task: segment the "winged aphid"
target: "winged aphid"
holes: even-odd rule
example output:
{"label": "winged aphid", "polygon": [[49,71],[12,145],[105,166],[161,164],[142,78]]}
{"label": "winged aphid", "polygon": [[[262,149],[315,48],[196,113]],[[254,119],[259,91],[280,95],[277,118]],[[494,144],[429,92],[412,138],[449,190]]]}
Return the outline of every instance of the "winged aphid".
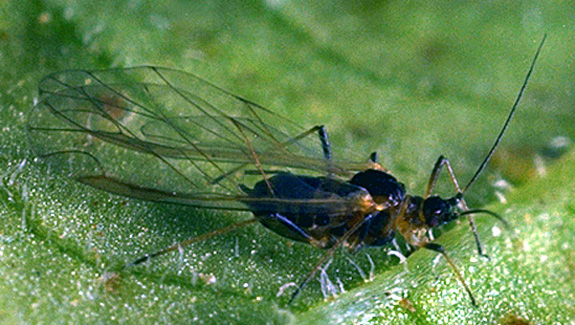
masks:
{"label": "winged aphid", "polygon": [[[407,194],[404,185],[378,163],[375,153],[364,163],[334,161],[325,127],[319,125],[309,129],[298,129],[294,123],[253,102],[231,93],[195,75],[171,69],[148,66],[98,71],[70,70],[47,75],[40,83],[40,100],[30,115],[28,123],[30,142],[38,155],[56,161],[55,165],[77,181],[108,192],[133,198],[159,202],[176,203],[205,208],[251,211],[255,217],[182,242],[131,262],[127,266],[133,266],[193,243],[258,222],[281,236],[328,250],[292,295],[290,303],[329,259],[338,247],[344,246],[354,252],[364,247],[388,245],[399,234],[413,247],[430,249],[444,256],[475,306],[476,301],[466,282],[443,248],[429,238],[427,231],[466,216],[479,213],[488,214],[504,222],[500,216],[488,210],[467,208],[464,195],[486,166],[500,142],[517,108],[546,37],[543,37],[520,91],[500,132],[490,150],[472,178],[462,189],[459,185],[448,160],[442,156],[435,162],[424,196]],[[439,175],[443,168],[447,170],[457,192],[452,197],[444,198],[432,194]],[[476,240],[479,253],[484,254],[472,220],[469,218]],[[315,134],[319,137],[319,146],[313,139]]]}

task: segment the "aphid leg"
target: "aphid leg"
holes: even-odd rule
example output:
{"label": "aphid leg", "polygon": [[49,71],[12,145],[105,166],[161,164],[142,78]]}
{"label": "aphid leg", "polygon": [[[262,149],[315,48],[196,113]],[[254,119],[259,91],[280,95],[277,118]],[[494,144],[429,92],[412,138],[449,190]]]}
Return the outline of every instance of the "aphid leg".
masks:
{"label": "aphid leg", "polygon": [[[251,142],[244,132],[240,123],[232,119],[233,123],[244,138],[247,146],[248,146],[252,154],[254,164],[261,174],[267,184],[269,190],[272,195],[274,190],[269,182],[265,172],[260,161],[257,153]],[[317,130],[320,141],[325,159],[329,166],[331,159],[332,155],[330,145],[328,138],[327,132],[324,126],[320,125],[312,128],[309,130]],[[294,143],[291,139],[286,142],[289,143]],[[306,133],[305,131],[302,135]]]}
{"label": "aphid leg", "polygon": [[287,141],[286,144],[294,143],[310,134],[317,132],[321,145],[324,157],[329,166],[332,159],[332,154],[331,147],[328,136],[327,131],[324,125],[317,125],[297,136]]}
{"label": "aphid leg", "polygon": [[[282,149],[286,148],[302,139],[303,139],[311,135],[311,134],[318,133],[320,140],[322,143],[322,148],[324,153],[324,157],[329,156],[330,158],[325,159],[331,159],[331,152],[330,146],[326,132],[324,126],[320,125],[321,126],[315,126],[283,142],[278,144],[270,150],[275,150]],[[214,185],[220,182],[224,179],[232,175],[241,170],[251,163],[243,163],[213,179],[210,183],[210,185]],[[259,154],[264,154],[268,151],[264,151]],[[323,131],[319,130],[323,129]],[[258,171],[260,174],[262,173]]]}
{"label": "aphid leg", "polygon": [[364,223],[365,219],[358,222],[340,237],[334,245],[330,248],[328,250],[309,273],[307,277],[300,284],[294,292],[289,300],[288,305],[292,305],[291,304],[309,282],[322,267],[333,255],[336,249],[342,246],[345,241],[354,233],[359,230]]}
{"label": "aphid leg", "polygon": [[341,244],[336,244],[327,251],[309,273],[305,279],[299,285],[292,295],[288,303],[290,306],[295,299],[300,293],[303,289],[315,275],[317,271],[321,270],[323,265],[332,257],[335,251]]}
{"label": "aphid leg", "polygon": [[[426,189],[424,198],[428,198],[431,194],[437,182],[440,173],[444,166],[445,166],[449,174],[449,176],[456,189],[457,193],[462,196],[461,200],[461,204],[466,212],[468,209],[464,198],[463,197],[463,193],[457,181],[456,177],[448,159],[442,155],[438,159],[434,166]],[[467,215],[467,218],[474,237],[479,255],[485,257],[489,259],[488,255],[484,253],[482,244],[478,234],[476,226],[473,218],[469,215]]]}
{"label": "aphid leg", "polygon": [[454,273],[468,294],[470,298],[471,302],[473,306],[477,306],[476,300],[472,292],[468,286],[460,272],[456,266],[447,254],[445,250],[441,245],[434,243],[428,243],[424,245],[424,248],[431,250],[440,254],[444,257],[452,269]]}
{"label": "aphid leg", "polygon": [[377,152],[372,152],[369,157],[370,162],[372,162],[374,164],[378,164],[379,157]]}
{"label": "aphid leg", "polygon": [[441,155],[436,162],[432,171],[425,193],[424,198],[428,198],[431,194],[437,182],[437,180],[441,171],[444,166],[447,168],[450,178],[456,189],[459,194],[461,190],[458,183],[452,168],[447,158]]}
{"label": "aphid leg", "polygon": [[275,213],[272,218],[278,221],[285,227],[283,230],[287,231],[294,235],[295,237],[299,237],[308,241],[312,246],[321,247],[316,240],[303,230],[303,229],[287,218],[278,213]]}
{"label": "aphid leg", "polygon": [[317,132],[321,145],[324,157],[328,161],[332,159],[332,155],[331,146],[329,142],[327,131],[324,125],[317,125],[280,144],[280,148],[288,147],[289,145],[293,144],[302,139],[312,134]]}
{"label": "aphid leg", "polygon": [[322,125],[316,127],[318,127],[318,134],[321,144],[324,156],[324,158],[329,162],[332,158],[332,154],[330,144],[329,142],[326,128]]}
{"label": "aphid leg", "polygon": [[379,163],[379,156],[377,152],[372,152],[369,156],[368,161],[369,165],[368,169],[373,169],[387,172],[389,171],[380,164]]}
{"label": "aphid leg", "polygon": [[[326,128],[322,125],[318,126],[318,134],[321,144],[324,157],[327,166],[326,166],[328,171],[332,170],[331,169],[332,161],[332,154]],[[332,174],[334,173],[328,172],[328,174]]]}
{"label": "aphid leg", "polygon": [[236,127],[244,139],[246,144],[250,150],[253,160],[252,162],[260,172],[261,176],[262,174],[263,179],[266,183],[271,195],[273,196],[274,190],[270,183],[269,182],[265,172],[261,164],[257,153],[251,142],[247,136],[242,128],[242,127],[241,123],[240,123],[234,119],[231,119],[231,121]]}
{"label": "aphid leg", "polygon": [[148,261],[152,259],[166,254],[173,251],[181,249],[190,245],[194,243],[200,242],[213,237],[224,234],[229,232],[251,224],[257,221],[256,217],[251,219],[245,220],[217,230],[194,237],[188,239],[156,252],[146,255],[138,259],[124,265],[121,269],[124,269],[138,265]]}

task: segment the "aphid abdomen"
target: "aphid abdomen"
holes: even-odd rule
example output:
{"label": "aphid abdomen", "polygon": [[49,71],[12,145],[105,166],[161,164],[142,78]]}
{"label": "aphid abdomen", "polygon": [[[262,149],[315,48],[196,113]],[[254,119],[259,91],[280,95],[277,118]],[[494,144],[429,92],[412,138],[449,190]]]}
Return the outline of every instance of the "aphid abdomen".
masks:
{"label": "aphid abdomen", "polygon": [[312,177],[283,172],[275,175],[267,180],[256,183],[253,189],[241,187],[249,197],[257,200],[246,200],[245,202],[250,208],[260,223],[281,236],[294,240],[308,243],[321,248],[328,248],[335,244],[335,238],[330,230],[345,227],[346,222],[355,215],[357,209],[350,198],[360,197],[368,195],[367,191],[357,186],[330,177]]}

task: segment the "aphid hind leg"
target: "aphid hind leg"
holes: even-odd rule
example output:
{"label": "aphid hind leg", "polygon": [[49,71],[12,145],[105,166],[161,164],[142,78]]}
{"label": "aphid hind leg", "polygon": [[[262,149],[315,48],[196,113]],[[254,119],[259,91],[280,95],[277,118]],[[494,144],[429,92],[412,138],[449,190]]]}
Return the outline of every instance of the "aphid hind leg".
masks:
{"label": "aphid hind leg", "polygon": [[231,121],[235,126],[244,139],[246,144],[250,150],[253,161],[250,163],[253,163],[262,176],[264,181],[265,181],[270,192],[273,194],[274,190],[269,182],[258,155],[252,143],[249,138],[244,131],[242,127],[242,124],[232,118]]}
{"label": "aphid hind leg", "polygon": [[328,137],[326,128],[322,125],[318,126],[316,126],[318,134],[321,144],[324,156],[324,158],[328,161],[332,160],[332,155],[331,148]]}
{"label": "aphid hind leg", "polygon": [[188,239],[163,249],[150,254],[147,254],[138,259],[124,265],[122,269],[135,266],[146,262],[157,257],[161,256],[176,250],[179,250],[192,244],[206,240],[235,230],[246,226],[256,222],[257,221],[256,217],[248,220],[241,221],[226,227],[222,228],[194,237]]}
{"label": "aphid hind leg", "polygon": [[335,251],[340,245],[336,244],[325,253],[315,266],[309,273],[305,279],[300,283],[296,289],[292,294],[288,303],[290,306],[293,302],[299,295],[304,288],[315,275],[322,267],[333,255]]}
{"label": "aphid hind leg", "polygon": [[307,130],[306,130],[284,142],[280,143],[280,147],[283,148],[288,147],[293,144],[315,133],[317,133],[321,144],[325,160],[330,160],[332,155],[331,151],[331,147],[329,141],[326,129],[324,125],[316,125]]}
{"label": "aphid hind leg", "polygon": [[[280,148],[287,148],[291,145],[296,143],[300,140],[304,139],[312,134],[317,133],[319,137],[321,143],[324,156],[325,160],[331,160],[331,149],[326,130],[323,125],[319,125],[311,128],[283,142],[277,144],[277,147],[274,147],[274,149]],[[210,185],[214,185],[220,182],[224,179],[244,168],[251,163],[243,163],[228,171],[216,177],[210,181]],[[262,174],[263,171],[265,175],[265,170],[257,170],[258,174]],[[251,170],[246,172],[251,173]],[[266,154],[266,151],[262,152]]]}
{"label": "aphid hind leg", "polygon": [[308,136],[309,135],[317,132],[318,137],[320,141],[321,146],[324,158],[328,164],[332,161],[332,154],[331,147],[328,136],[327,131],[324,125],[318,125],[313,127],[308,130],[303,132],[297,136],[285,142],[286,146],[290,144],[295,143],[299,140]]}
{"label": "aphid hind leg", "polygon": [[[427,198],[431,195],[439,177],[439,175],[442,170],[444,166],[447,170],[450,178],[458,194],[462,196],[461,203],[464,210],[469,210],[463,197],[463,193],[457,181],[456,177],[448,159],[442,155],[438,159],[435,164],[433,169],[426,189],[424,198]],[[474,237],[479,255],[485,257],[489,259],[488,255],[484,253],[482,244],[477,231],[476,225],[472,216],[468,215],[467,218]]]}
{"label": "aphid hind leg", "polygon": [[[286,217],[278,213],[273,214],[265,216],[260,216],[258,220],[267,227],[272,229],[275,232],[285,232],[285,237],[291,238],[295,240],[307,242],[311,245],[322,249],[322,245],[315,239],[306,232],[299,226],[290,220]],[[268,224],[270,219],[279,223],[280,228],[274,227]]]}
{"label": "aphid hind leg", "polygon": [[476,300],[471,290],[468,286],[459,270],[448,255],[445,250],[441,245],[434,243],[426,243],[423,247],[427,249],[431,250],[440,254],[444,257],[452,269],[457,278],[460,282],[469,296],[473,306],[477,306]]}
{"label": "aphid hind leg", "polygon": [[290,306],[295,299],[300,294],[303,289],[328,260],[334,255],[336,249],[342,246],[352,234],[359,230],[362,225],[364,225],[365,221],[371,218],[366,218],[358,222],[348,230],[340,237],[338,239],[334,245],[327,250],[327,251],[309,273],[305,279],[301,282],[297,288],[293,293],[288,303]]}

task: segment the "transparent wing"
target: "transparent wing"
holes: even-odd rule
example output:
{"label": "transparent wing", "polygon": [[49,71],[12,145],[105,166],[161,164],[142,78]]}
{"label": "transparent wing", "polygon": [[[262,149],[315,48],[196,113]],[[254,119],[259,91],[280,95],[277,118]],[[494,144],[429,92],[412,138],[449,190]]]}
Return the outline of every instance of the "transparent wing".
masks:
{"label": "transparent wing", "polygon": [[[170,69],[147,66],[134,68],[97,71],[71,70],[49,75],[40,82],[40,101],[30,115],[28,123],[30,141],[33,149],[41,156],[54,160],[53,165],[75,179],[92,186],[117,194],[148,200],[179,203],[210,208],[246,209],[246,200],[255,200],[239,190],[238,184],[249,186],[262,179],[263,174],[287,169],[306,174],[327,174],[349,175],[351,171],[367,168],[367,164],[329,162],[322,158],[320,142],[315,134],[309,134],[292,122],[254,103],[226,91],[192,74]],[[345,198],[330,198],[320,202],[289,202],[293,204],[335,204],[334,200],[345,205]]]}

